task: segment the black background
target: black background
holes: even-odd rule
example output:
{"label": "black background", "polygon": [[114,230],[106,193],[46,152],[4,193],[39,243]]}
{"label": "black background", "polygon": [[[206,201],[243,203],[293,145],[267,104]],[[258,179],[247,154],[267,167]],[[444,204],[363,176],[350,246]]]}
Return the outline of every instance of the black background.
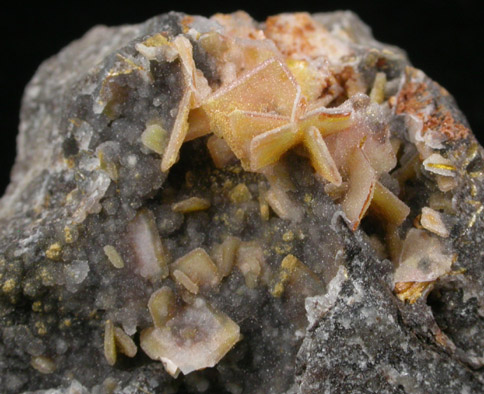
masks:
{"label": "black background", "polygon": [[231,12],[242,8],[261,21],[269,15],[282,12],[299,11],[321,12],[342,9],[352,9],[372,28],[376,39],[402,47],[406,50],[412,63],[446,88],[456,99],[460,107],[466,115],[475,134],[484,142],[484,114],[482,94],[482,82],[483,64],[480,53],[484,50],[484,24],[483,1],[475,0],[452,2],[424,0],[417,2],[400,0],[392,1],[318,1],[270,2],[266,0],[253,3],[248,2],[164,1],[150,2],[141,0],[124,3],[119,1],[77,2],[36,1],[32,6],[20,1],[1,10],[0,41],[2,57],[0,61],[0,83],[2,150],[0,157],[0,195],[8,182],[10,170],[15,156],[15,138],[17,131],[21,96],[24,88],[41,62],[56,53],[74,39],[81,37],[89,28],[97,24],[115,25],[141,22],[155,15],[172,10],[208,16],[216,12]]}

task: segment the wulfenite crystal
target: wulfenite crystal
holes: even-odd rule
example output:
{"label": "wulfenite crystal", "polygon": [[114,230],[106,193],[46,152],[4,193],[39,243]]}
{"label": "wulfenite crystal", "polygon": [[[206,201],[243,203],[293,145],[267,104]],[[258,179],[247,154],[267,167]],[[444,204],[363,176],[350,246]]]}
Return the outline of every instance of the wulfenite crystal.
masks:
{"label": "wulfenite crystal", "polygon": [[170,12],[135,26],[97,27],[41,65],[26,89],[21,117],[18,154],[10,185],[0,204],[0,387],[7,393],[50,389],[121,393],[168,392],[266,393],[375,392],[481,392],[484,384],[484,284],[481,251],[484,154],[448,92],[411,65],[402,50],[374,41],[368,28],[351,12],[280,14],[259,23],[243,12],[207,18]]}

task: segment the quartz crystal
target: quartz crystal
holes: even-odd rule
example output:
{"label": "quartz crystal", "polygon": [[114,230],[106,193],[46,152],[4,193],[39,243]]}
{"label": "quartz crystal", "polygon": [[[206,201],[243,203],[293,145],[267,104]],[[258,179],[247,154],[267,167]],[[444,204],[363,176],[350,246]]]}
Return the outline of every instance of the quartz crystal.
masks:
{"label": "quartz crystal", "polygon": [[0,385],[2,392],[71,393],[183,393],[482,392],[484,384],[484,282],[481,246],[483,229],[484,153],[449,93],[410,63],[401,49],[375,41],[369,29],[351,12],[280,14],[258,23],[243,12],[207,18],[176,13],[160,15],[136,26],[96,27],[41,65],[24,93],[17,154],[11,182],[0,204]]}

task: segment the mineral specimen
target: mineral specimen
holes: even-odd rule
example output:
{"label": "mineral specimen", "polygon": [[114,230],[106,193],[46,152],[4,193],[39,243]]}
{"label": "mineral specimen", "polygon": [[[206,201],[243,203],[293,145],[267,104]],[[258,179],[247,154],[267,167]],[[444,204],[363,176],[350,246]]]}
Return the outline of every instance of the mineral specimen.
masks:
{"label": "mineral specimen", "polygon": [[411,65],[402,50],[374,41],[368,28],[351,12],[280,14],[259,24],[243,12],[206,18],[175,13],[161,15],[139,25],[113,28],[97,27],[41,66],[24,93],[17,157],[10,186],[0,203],[0,385],[4,391],[123,393],[169,392],[290,393],[349,392],[482,392],[484,385],[484,286],[482,257],[484,154],[448,92]]}

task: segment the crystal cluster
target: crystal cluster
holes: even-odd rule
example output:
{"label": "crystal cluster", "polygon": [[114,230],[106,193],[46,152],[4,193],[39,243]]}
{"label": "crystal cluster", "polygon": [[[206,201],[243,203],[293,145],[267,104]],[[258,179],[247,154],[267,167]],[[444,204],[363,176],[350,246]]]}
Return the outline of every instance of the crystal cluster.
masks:
{"label": "crystal cluster", "polygon": [[19,151],[11,183],[0,205],[2,232],[0,240],[0,381],[7,392],[58,387],[96,392],[303,392],[368,390],[372,392],[478,390],[483,386],[484,344],[484,303],[479,246],[482,223],[483,153],[448,92],[410,65],[402,50],[375,42],[366,26],[349,12],[310,15],[302,13],[276,15],[259,24],[243,12],[206,18],[173,13],[154,18],[141,25],[95,29],[43,64],[26,90],[19,141]]}

